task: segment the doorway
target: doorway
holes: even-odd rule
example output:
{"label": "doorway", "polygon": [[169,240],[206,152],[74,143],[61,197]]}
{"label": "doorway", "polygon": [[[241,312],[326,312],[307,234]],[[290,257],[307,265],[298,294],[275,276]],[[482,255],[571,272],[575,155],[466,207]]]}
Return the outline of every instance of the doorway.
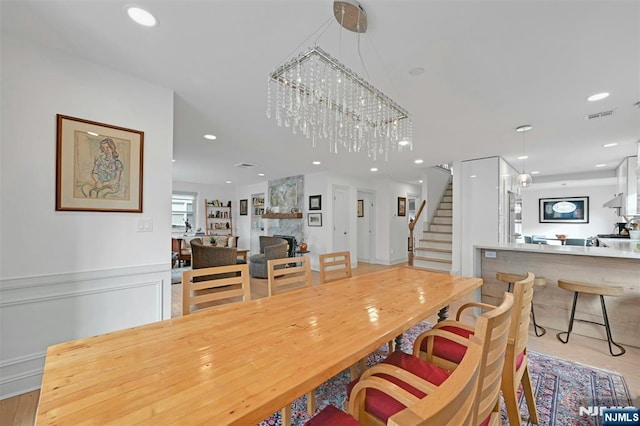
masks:
{"label": "doorway", "polygon": [[357,194],[358,204],[362,209],[358,208],[357,221],[357,257],[359,261],[370,263],[375,263],[376,256],[375,245],[375,192],[370,191],[358,190]]}
{"label": "doorway", "polygon": [[348,187],[333,185],[333,216],[332,220],[333,224],[332,235],[332,251],[350,251],[349,234],[350,207]]}

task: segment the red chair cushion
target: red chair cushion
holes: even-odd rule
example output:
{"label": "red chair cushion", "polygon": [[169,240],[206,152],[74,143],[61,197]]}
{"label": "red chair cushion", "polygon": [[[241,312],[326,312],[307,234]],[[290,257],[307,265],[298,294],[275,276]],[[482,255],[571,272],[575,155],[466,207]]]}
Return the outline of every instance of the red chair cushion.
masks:
{"label": "red chair cushion", "polygon": [[[457,364],[461,362],[466,352],[467,347],[442,337],[434,337],[433,354],[438,357],[442,358]],[[468,339],[473,332],[465,329],[453,326],[445,326],[438,329],[447,331]],[[425,352],[427,351],[427,339],[422,341],[421,350]]]}
{"label": "red chair cushion", "polygon": [[[439,385],[447,379],[451,373],[434,365],[428,363],[412,355],[399,351],[395,351],[381,363],[390,364],[410,372],[417,376],[427,380],[435,385]],[[389,417],[407,407],[384,393],[375,389],[366,389],[365,408],[366,411],[386,422]],[[402,381],[394,377],[385,374],[375,375],[385,379],[397,385],[419,398],[424,398],[426,394]],[[353,388],[359,380],[355,380],[348,385],[347,392],[350,395]]]}
{"label": "red chair cushion", "polygon": [[325,425],[332,426],[359,426],[363,425],[360,423],[350,415],[340,410],[332,405],[328,405],[307,422],[304,424],[308,426],[321,426]]}

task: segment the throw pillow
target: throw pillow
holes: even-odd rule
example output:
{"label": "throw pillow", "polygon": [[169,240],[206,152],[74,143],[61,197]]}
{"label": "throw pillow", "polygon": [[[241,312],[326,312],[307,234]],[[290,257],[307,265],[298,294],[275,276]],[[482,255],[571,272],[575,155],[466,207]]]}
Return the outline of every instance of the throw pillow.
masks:
{"label": "throw pillow", "polygon": [[219,236],[217,237],[216,238],[216,246],[219,247],[226,247],[228,242],[228,236]]}
{"label": "throw pillow", "polygon": [[236,247],[236,243],[237,237],[233,236],[230,236],[228,239],[228,247]]}

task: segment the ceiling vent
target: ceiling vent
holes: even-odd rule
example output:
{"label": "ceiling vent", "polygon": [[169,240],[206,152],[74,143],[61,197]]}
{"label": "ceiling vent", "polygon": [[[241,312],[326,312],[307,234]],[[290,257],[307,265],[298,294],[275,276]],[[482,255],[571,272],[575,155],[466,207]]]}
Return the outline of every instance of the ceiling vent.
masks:
{"label": "ceiling vent", "polygon": [[241,162],[241,163],[236,164],[233,166],[240,168],[250,168],[255,167],[255,164]]}
{"label": "ceiling vent", "polygon": [[585,117],[586,120],[590,120],[603,118],[607,117],[612,116],[614,111],[613,110],[610,110],[601,112],[589,114],[588,113]]}

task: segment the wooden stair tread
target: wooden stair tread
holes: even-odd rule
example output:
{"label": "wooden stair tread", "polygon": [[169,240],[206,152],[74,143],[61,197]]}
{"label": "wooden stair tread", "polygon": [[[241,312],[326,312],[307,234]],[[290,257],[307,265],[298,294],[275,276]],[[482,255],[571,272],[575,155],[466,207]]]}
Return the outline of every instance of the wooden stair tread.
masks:
{"label": "wooden stair tread", "polygon": [[413,250],[430,251],[447,253],[452,253],[452,249],[440,248],[419,247],[418,247],[417,247]]}
{"label": "wooden stair tread", "polygon": [[452,259],[437,258],[422,256],[414,256],[414,260],[432,261],[435,262],[451,264],[452,263]]}

